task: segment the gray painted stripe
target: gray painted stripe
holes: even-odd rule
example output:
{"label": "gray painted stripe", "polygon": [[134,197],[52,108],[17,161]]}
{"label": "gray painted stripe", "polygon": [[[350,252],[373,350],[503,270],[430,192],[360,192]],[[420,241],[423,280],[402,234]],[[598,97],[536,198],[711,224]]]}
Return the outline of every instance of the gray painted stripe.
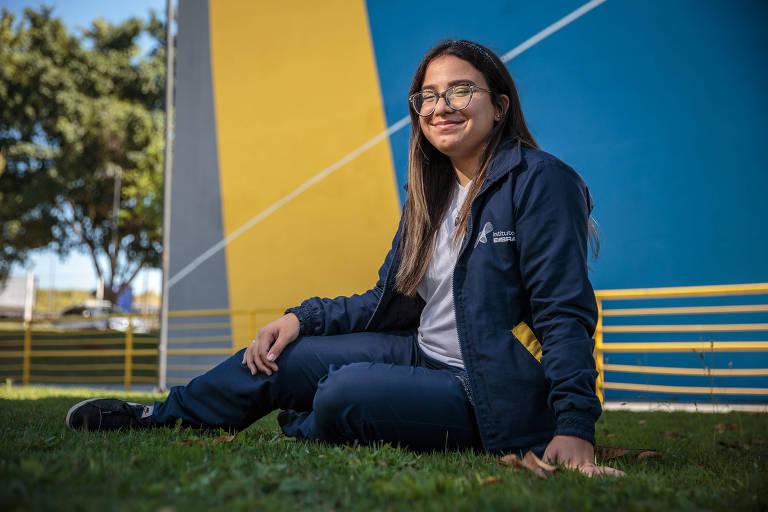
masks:
{"label": "gray painted stripe", "polygon": [[[208,0],[185,0],[179,3],[176,69],[176,91],[171,226],[170,275],[175,274],[185,266],[191,255],[199,254],[224,237],[219,174],[211,62],[209,10]],[[169,310],[229,308],[229,298],[225,252],[220,252],[206,261],[193,278],[181,283],[169,290]],[[220,362],[225,356],[168,356],[168,366]],[[206,336],[232,336],[229,328],[203,331]],[[170,348],[180,348],[184,345],[174,344],[173,338],[190,334],[183,332],[170,332],[169,337]],[[221,348],[222,342],[196,343],[195,348]],[[173,377],[192,378],[200,372],[173,372]],[[229,321],[224,317],[216,317],[217,321]]]}

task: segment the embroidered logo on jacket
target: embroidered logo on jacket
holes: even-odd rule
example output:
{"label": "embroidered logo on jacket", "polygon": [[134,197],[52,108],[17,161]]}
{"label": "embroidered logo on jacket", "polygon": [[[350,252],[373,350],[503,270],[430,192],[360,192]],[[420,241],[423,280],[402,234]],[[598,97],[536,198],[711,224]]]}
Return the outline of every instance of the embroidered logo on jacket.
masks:
{"label": "embroidered logo on jacket", "polygon": [[475,248],[480,243],[487,243],[486,234],[493,232],[493,226],[491,222],[486,222],[481,232],[478,236],[474,245]]}
{"label": "embroidered logo on jacket", "polygon": [[486,222],[483,228],[477,238],[474,247],[476,247],[480,243],[487,243],[487,235],[491,233],[493,243],[516,242],[516,237],[515,232],[511,230],[507,230],[493,231],[494,228],[491,222]]}

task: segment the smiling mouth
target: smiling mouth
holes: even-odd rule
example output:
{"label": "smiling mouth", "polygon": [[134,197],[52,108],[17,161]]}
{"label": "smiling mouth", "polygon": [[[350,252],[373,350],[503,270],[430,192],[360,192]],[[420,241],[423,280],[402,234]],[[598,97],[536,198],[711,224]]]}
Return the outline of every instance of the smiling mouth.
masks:
{"label": "smiling mouth", "polygon": [[439,130],[445,130],[461,125],[465,121],[441,121],[437,123],[433,123],[433,127]]}

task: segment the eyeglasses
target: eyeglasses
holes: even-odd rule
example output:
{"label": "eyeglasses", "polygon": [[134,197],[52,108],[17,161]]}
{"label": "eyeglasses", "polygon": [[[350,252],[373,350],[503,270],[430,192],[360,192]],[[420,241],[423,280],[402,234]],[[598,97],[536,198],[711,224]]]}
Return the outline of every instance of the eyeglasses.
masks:
{"label": "eyeglasses", "polygon": [[465,109],[469,106],[473,96],[474,90],[480,90],[491,94],[491,91],[475,85],[468,85],[458,85],[451,87],[440,93],[427,90],[418,92],[409,97],[410,102],[416,114],[422,117],[426,117],[433,114],[440,98],[443,97],[448,107],[455,111]]}

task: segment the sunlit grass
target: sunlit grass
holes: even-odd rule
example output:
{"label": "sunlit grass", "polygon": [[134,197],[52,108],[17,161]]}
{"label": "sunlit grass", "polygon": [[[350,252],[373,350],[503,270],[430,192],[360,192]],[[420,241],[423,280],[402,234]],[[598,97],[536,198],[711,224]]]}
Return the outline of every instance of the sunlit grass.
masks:
{"label": "sunlit grass", "polygon": [[[659,450],[663,457],[632,462],[624,457],[613,464],[629,474],[625,479],[589,479],[573,472],[560,473],[546,480],[500,465],[494,455],[466,452],[420,454],[388,445],[368,447],[331,446],[285,438],[279,431],[273,413],[227,442],[213,443],[222,432],[203,432],[180,428],[119,432],[82,432],[66,429],[63,418],[72,403],[106,393],[89,389],[25,388],[0,385],[0,510],[156,510],[170,505],[177,510],[440,510],[546,510],[601,509],[624,510],[757,510],[766,508],[766,467],[768,418],[765,414],[736,412],[725,414],[606,411],[598,424],[598,444]],[[163,398],[160,394],[108,393],[144,404]],[[490,476],[501,477],[498,483],[487,483]],[[720,423],[728,425],[721,434],[715,426]],[[179,443],[190,438],[202,440],[192,444]]]}

